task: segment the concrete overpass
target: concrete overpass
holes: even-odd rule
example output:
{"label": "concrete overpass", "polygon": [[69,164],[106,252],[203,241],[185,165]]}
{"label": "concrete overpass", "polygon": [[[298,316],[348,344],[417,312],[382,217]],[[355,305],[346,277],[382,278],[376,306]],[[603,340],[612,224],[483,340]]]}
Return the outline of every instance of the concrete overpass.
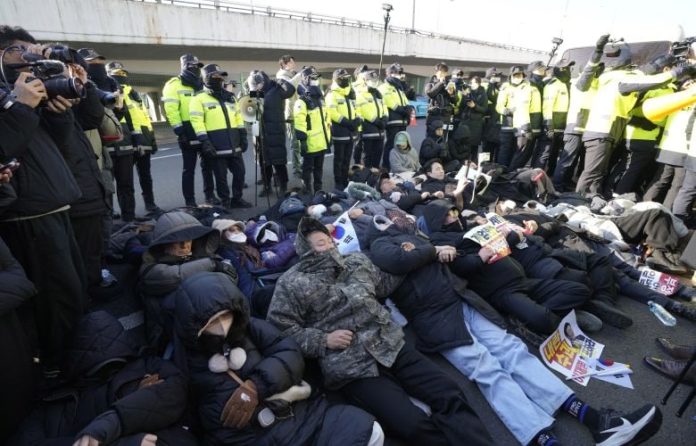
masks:
{"label": "concrete overpass", "polygon": [[[141,87],[160,87],[165,79],[178,71],[178,56],[185,52],[193,52],[203,61],[215,61],[232,73],[244,73],[256,67],[275,74],[279,55],[292,53],[300,64],[312,64],[324,72],[340,66],[353,68],[362,63],[377,67],[382,43],[382,24],[276,9],[252,7],[218,0],[2,0],[0,4],[0,16],[5,24],[23,26],[41,41],[64,42],[74,47],[91,46],[112,60],[120,60],[130,69]],[[442,60],[467,71],[480,72],[491,66],[504,68],[516,63],[526,63],[544,56],[543,52],[508,45],[390,27],[385,52],[385,65],[398,59],[410,75],[430,76],[434,64]]]}

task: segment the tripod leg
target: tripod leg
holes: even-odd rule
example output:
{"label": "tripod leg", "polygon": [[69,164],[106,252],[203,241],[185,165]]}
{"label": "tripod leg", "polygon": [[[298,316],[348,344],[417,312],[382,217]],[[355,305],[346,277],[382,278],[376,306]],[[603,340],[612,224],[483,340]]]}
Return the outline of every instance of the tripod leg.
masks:
{"label": "tripod leg", "polygon": [[[689,370],[694,364],[696,361],[696,350],[692,355],[692,356],[689,360],[680,374],[676,381],[672,384],[667,393],[663,398],[661,402],[664,406],[666,404],[671,395],[679,384],[684,380],[684,378]],[[694,396],[690,396],[692,400]]]}
{"label": "tripod leg", "polygon": [[696,395],[696,387],[694,387],[689,394],[680,407],[676,414],[677,417],[681,417]]}

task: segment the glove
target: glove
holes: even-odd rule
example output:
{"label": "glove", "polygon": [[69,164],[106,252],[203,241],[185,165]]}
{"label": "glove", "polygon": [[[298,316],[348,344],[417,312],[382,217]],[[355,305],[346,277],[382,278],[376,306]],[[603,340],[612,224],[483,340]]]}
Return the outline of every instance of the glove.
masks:
{"label": "glove", "polygon": [[357,131],[363,121],[363,119],[359,117],[357,117],[352,120],[353,127],[354,125],[354,130]]}
{"label": "glove", "polygon": [[242,153],[245,153],[248,149],[248,139],[246,130],[240,130],[240,144],[242,151]]}
{"label": "glove", "polygon": [[610,34],[605,34],[601,36],[600,36],[596,43],[596,50],[600,52],[602,52],[609,40]]}
{"label": "glove", "polygon": [[246,380],[243,384],[238,387],[226,403],[221,414],[220,421],[224,427],[233,427],[239,429],[246,427],[251,419],[258,404],[258,398],[255,384],[250,380]]}
{"label": "glove", "polygon": [[212,144],[209,140],[208,140],[201,142],[200,156],[205,159],[211,159],[215,157],[216,153],[215,147]]}
{"label": "glove", "polygon": [[298,142],[300,143],[300,151],[301,155],[306,155],[308,150],[307,140],[303,140]]}
{"label": "glove", "polygon": [[373,123],[373,124],[376,128],[380,130],[384,130],[386,124],[384,120],[380,118],[377,118]]}
{"label": "glove", "polygon": [[696,65],[692,64],[687,65],[679,66],[671,70],[672,75],[674,79],[678,79],[684,76],[688,77],[692,77],[696,76]]}
{"label": "glove", "polygon": [[234,282],[236,284],[238,280],[238,274],[236,270],[229,261],[221,260],[212,260],[215,264],[215,268],[213,272],[223,273],[229,276]]}
{"label": "glove", "polygon": [[185,133],[186,132],[182,132],[178,134],[177,135],[177,141],[180,146],[182,149],[186,149],[190,148],[190,144],[188,138]]}
{"label": "glove", "polygon": [[155,140],[153,139],[151,144],[152,150],[151,149],[151,154],[153,154],[157,153],[158,149],[158,146]]}

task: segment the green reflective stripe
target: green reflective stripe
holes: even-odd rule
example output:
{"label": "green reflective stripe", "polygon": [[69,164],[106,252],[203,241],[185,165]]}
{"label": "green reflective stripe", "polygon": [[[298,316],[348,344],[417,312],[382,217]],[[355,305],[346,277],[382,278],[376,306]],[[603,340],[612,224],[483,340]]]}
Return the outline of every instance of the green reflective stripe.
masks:
{"label": "green reflective stripe", "polygon": [[195,134],[198,136],[205,135],[207,135],[207,132],[206,131],[202,131]]}
{"label": "green reflective stripe", "polygon": [[179,99],[171,98],[163,98],[162,101],[164,103],[180,103],[180,101]]}
{"label": "green reflective stripe", "polygon": [[204,116],[204,113],[202,112],[194,111],[190,111],[189,114],[191,116]]}
{"label": "green reflective stripe", "polygon": [[178,89],[177,94],[181,95],[185,95],[188,96],[192,95],[193,91],[191,90],[179,90]]}
{"label": "green reflective stripe", "polygon": [[203,102],[202,104],[204,107],[219,106],[219,103],[217,102]]}

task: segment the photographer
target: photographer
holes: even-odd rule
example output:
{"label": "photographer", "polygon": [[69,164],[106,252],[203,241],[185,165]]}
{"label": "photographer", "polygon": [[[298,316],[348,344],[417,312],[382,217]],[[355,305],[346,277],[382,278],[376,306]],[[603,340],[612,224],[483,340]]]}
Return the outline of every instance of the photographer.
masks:
{"label": "photographer", "polygon": [[43,81],[17,69],[26,63],[21,54],[27,52],[50,58],[50,48],[36,45],[34,38],[20,27],[0,26],[0,49],[2,53],[3,88],[12,91],[11,100],[5,103],[0,114],[0,161],[6,162],[16,157],[22,166],[15,172],[11,182],[18,199],[10,205],[0,220],[0,235],[36,286],[39,294],[33,299],[40,349],[40,359],[46,377],[55,377],[60,373],[58,366],[71,333],[81,314],[86,300],[83,267],[69,217],[70,204],[78,200],[82,193],[57,147],[69,142],[74,124],[70,109],[73,103],[45,87]]}

